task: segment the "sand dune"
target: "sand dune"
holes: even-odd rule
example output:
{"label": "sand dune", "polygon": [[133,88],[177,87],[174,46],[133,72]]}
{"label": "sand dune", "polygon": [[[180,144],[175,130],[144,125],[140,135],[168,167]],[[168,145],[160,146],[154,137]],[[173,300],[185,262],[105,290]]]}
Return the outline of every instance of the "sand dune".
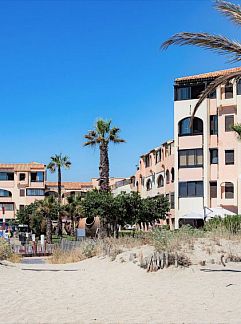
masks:
{"label": "sand dune", "polygon": [[0,273],[1,283],[0,287],[2,318],[1,323],[124,323],[239,323],[241,319],[241,310],[240,306],[241,294],[241,265],[231,263],[226,266],[213,265],[201,268],[196,266],[188,269],[179,269],[171,268],[152,273],[148,273],[131,262],[121,263],[117,261],[112,262],[102,258],[93,258],[74,264],[61,265],[41,264],[33,265],[25,264],[0,266]]}

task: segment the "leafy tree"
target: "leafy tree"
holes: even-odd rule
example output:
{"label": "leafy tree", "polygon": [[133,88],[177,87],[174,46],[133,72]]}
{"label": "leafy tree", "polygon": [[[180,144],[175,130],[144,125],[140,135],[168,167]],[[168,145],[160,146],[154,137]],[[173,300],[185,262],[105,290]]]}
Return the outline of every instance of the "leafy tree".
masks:
{"label": "leafy tree", "polygon": [[[60,205],[62,202],[61,188],[62,186],[62,168],[68,169],[71,167],[71,163],[68,157],[61,154],[57,155],[56,153],[55,155],[51,157],[51,161],[50,162],[47,166],[47,169],[50,170],[51,173],[55,173],[57,169],[58,177],[58,201]],[[58,236],[62,236],[62,216],[60,212],[58,219],[58,223],[57,232]]]}
{"label": "leafy tree", "polygon": [[100,151],[99,174],[99,184],[100,190],[105,191],[109,191],[109,154],[108,149],[109,151],[109,145],[111,142],[116,144],[126,142],[119,137],[120,129],[116,127],[111,127],[111,120],[98,119],[95,126],[93,130],[91,130],[84,136],[87,140],[84,144],[84,146],[91,146],[93,147],[98,146]]}
{"label": "leafy tree", "polygon": [[75,227],[75,223],[77,219],[81,216],[82,212],[82,200],[81,196],[77,195],[71,195],[67,197],[67,205],[65,206],[65,210],[67,214],[71,221],[71,231],[70,233],[73,237],[74,235]]}
{"label": "leafy tree", "polygon": [[29,205],[26,205],[23,209],[19,209],[17,212],[16,217],[18,223],[20,224],[24,224],[29,226],[30,230],[38,236],[45,233],[46,228],[45,230],[46,225],[44,220],[43,220],[42,216],[37,213],[37,209],[39,205],[39,201],[35,201]]}
{"label": "leafy tree", "polygon": [[57,200],[53,196],[45,197],[45,198],[46,199],[38,201],[38,205],[36,210],[36,214],[37,214],[46,220],[46,239],[47,243],[52,243],[52,220],[58,219],[58,215],[60,214],[60,206]]}
{"label": "leafy tree", "polygon": [[[241,59],[241,43],[235,40],[234,41],[224,36],[220,35],[211,34],[205,33],[198,33],[182,32],[174,35],[166,41],[161,45],[162,49],[166,49],[172,45],[192,45],[212,50],[220,54],[229,55],[232,62],[239,62]],[[241,70],[235,72],[229,73],[219,77],[209,84],[200,96],[194,108],[193,112],[192,119],[200,105],[207,96],[213,92],[219,85],[224,84],[233,79],[237,80],[241,78]],[[241,7],[232,3],[221,0],[215,2],[215,8],[233,22],[241,26]]]}
{"label": "leafy tree", "polygon": [[110,234],[110,225],[113,221],[113,217],[115,217],[114,197],[113,196],[109,191],[103,191],[95,189],[96,190],[88,191],[82,203],[82,208],[84,217],[95,217],[99,216],[100,220],[100,237],[103,237]]}
{"label": "leafy tree", "polygon": [[149,197],[142,199],[142,203],[139,212],[138,216],[137,223],[152,223],[157,220],[160,219],[165,219],[167,214],[168,213],[170,209],[170,205],[168,199],[162,195],[158,195],[160,196],[153,197]]}

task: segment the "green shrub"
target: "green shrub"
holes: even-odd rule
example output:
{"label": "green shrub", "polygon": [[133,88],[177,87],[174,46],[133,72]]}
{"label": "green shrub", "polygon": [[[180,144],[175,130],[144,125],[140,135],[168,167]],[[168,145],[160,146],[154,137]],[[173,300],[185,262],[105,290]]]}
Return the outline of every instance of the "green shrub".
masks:
{"label": "green shrub", "polygon": [[228,216],[224,218],[218,217],[216,217],[206,222],[205,226],[205,230],[208,231],[212,232],[213,231],[218,231],[223,233],[225,232],[229,234],[235,235],[241,232],[241,215],[231,215],[233,216]]}

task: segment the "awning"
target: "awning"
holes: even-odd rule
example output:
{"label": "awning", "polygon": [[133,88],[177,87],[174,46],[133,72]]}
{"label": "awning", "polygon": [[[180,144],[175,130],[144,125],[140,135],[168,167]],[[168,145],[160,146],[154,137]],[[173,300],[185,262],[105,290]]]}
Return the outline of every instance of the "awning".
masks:
{"label": "awning", "polygon": [[204,219],[208,220],[215,217],[219,217],[223,218],[227,216],[235,215],[236,214],[222,207],[210,208],[205,207],[202,211],[191,211],[181,216],[180,219]]}

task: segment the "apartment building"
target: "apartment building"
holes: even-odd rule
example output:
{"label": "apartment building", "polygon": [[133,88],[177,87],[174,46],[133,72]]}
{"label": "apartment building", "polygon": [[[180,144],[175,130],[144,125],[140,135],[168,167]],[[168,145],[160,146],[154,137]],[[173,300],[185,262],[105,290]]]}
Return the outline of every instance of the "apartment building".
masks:
{"label": "apartment building", "polygon": [[175,94],[174,103],[174,115],[175,167],[176,178],[175,187],[176,227],[179,226],[179,219],[183,218],[185,214],[192,212],[200,212],[206,207],[210,208],[221,207],[232,212],[237,213],[241,213],[241,144],[238,140],[236,135],[231,128],[233,124],[241,122],[241,81],[228,83],[220,86],[201,104],[195,116],[192,127],[190,127],[190,118],[199,95],[207,86],[211,82],[216,78],[231,72],[241,71],[241,67],[233,69],[179,78],[175,80],[174,89]]}
{"label": "apartment building", "polygon": [[27,205],[33,202],[37,199],[43,199],[45,194],[46,166],[40,163],[32,162],[33,163],[17,164],[0,164],[0,218],[2,218],[3,209],[5,212],[6,221],[14,218],[17,210],[22,208]]}
{"label": "apartment building", "polygon": [[[82,197],[84,197],[87,191],[92,190],[93,186],[92,182],[62,182],[61,187],[62,199],[63,203],[67,203],[67,197],[71,195],[78,195]],[[46,196],[53,195],[56,197],[58,196],[58,183],[56,182],[46,182],[46,186],[45,193]]]}
{"label": "apartment building", "polygon": [[164,195],[169,199],[171,208],[170,212],[167,218],[167,222],[172,227],[174,227],[175,219],[175,181],[174,158],[174,141],[172,140],[164,143],[160,146],[151,150],[140,157],[138,166],[135,175],[129,178],[123,179],[114,183],[111,187],[114,195],[121,193],[123,191],[128,193],[132,191],[139,192],[142,198],[153,197],[159,195]]}

